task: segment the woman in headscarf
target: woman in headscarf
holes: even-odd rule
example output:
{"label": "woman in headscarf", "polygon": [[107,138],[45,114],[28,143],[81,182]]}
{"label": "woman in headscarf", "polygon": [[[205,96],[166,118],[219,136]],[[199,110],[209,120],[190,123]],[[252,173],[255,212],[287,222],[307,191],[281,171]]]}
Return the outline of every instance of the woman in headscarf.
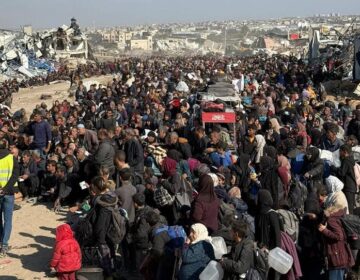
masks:
{"label": "woman in headscarf", "polygon": [[164,177],[167,178],[172,176],[175,175],[177,167],[177,161],[173,159],[168,156],[164,158],[162,164],[162,169]]}
{"label": "woman in headscarf", "polygon": [[311,139],[309,135],[307,134],[306,127],[302,122],[297,122],[297,131],[298,129],[297,138],[297,143],[299,138],[299,142],[301,138],[302,147],[304,148],[304,151],[311,143]]}
{"label": "woman in headscarf", "polygon": [[264,136],[260,134],[258,134],[255,136],[256,140],[256,152],[255,163],[258,164],[260,163],[260,160],[263,155],[263,150],[266,144],[266,142]]}
{"label": "woman in headscarf", "polygon": [[273,118],[269,120],[268,125],[268,129],[267,129],[265,134],[266,142],[269,145],[276,147],[281,144],[280,129],[281,128],[277,119],[275,118]]}
{"label": "woman in headscarf", "polygon": [[[276,247],[280,247],[281,243],[281,225],[278,214],[273,210],[272,206],[274,203],[271,195],[268,190],[263,189],[258,192],[258,212],[255,218],[255,240],[257,241],[260,248],[265,248],[269,250],[273,249]],[[272,269],[270,269],[268,277],[269,280],[276,280],[280,279],[280,275]]]}
{"label": "woman in headscarf", "polygon": [[206,174],[200,177],[198,185],[198,195],[193,202],[192,205],[191,217],[194,222],[204,224],[208,229],[209,233],[215,232],[218,228],[218,215],[220,204],[220,202],[215,193],[214,188],[214,183],[213,178]]}
{"label": "woman in headscarf", "polygon": [[266,98],[268,111],[269,114],[274,115],[275,113],[275,108],[273,100],[270,94],[268,94]]}
{"label": "woman in headscarf", "polygon": [[277,164],[278,166],[277,171],[285,190],[287,190],[288,187],[291,180],[291,171],[290,173],[291,166],[289,160],[282,154],[280,154],[282,149],[280,147],[277,151],[273,146],[265,146],[264,150],[264,154],[269,157],[275,159],[277,159]]}
{"label": "woman in headscarf", "polygon": [[211,243],[211,238],[208,234],[208,230],[204,225],[200,223],[196,223],[191,226],[189,237],[189,246],[183,253],[182,258],[182,262],[178,276],[178,280],[197,280],[202,272],[210,261],[215,259],[214,251],[213,247]]}
{"label": "woman in headscarf", "polygon": [[284,195],[284,190],[279,190],[279,186],[283,187],[282,186],[279,176],[277,172],[278,165],[276,163],[274,159],[267,156],[263,156],[260,161],[260,170],[261,174],[259,178],[262,188],[268,190],[272,196],[272,200],[274,204],[272,206],[276,209],[280,208],[279,207],[280,201],[283,197]]}
{"label": "woman in headscarf", "polygon": [[325,250],[328,263],[327,262],[329,280],[335,280],[344,279],[345,272],[349,269],[354,265],[354,260],[349,246],[347,242],[346,236],[343,228],[341,220],[345,215],[345,209],[339,206],[334,206],[327,208],[324,212],[326,218],[323,224],[318,225],[318,231],[322,234],[324,243],[326,250]]}
{"label": "woman in headscarf", "polygon": [[232,172],[232,173],[235,178],[235,184],[233,185],[240,186],[245,195],[246,196],[250,182],[249,177],[250,171],[249,164],[250,160],[250,156],[247,154],[243,153],[239,155],[239,156],[235,165],[229,167],[229,168]]}
{"label": "woman in headscarf", "polygon": [[330,176],[325,180],[326,184],[328,196],[327,196],[325,201],[324,204],[325,209],[336,206],[337,207],[342,209],[346,209],[346,214],[349,214],[349,209],[345,194],[342,192],[343,186],[344,188],[344,183],[334,176]]}

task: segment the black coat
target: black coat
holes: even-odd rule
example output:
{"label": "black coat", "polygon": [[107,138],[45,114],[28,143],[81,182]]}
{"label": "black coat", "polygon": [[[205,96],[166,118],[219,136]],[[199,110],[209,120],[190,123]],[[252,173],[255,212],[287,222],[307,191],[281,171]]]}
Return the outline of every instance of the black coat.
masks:
{"label": "black coat", "polygon": [[142,174],[144,171],[144,154],[142,146],[136,139],[131,139],[126,142],[124,148],[126,155],[126,161],[129,165],[134,171]]}
{"label": "black coat", "polygon": [[255,218],[255,238],[259,245],[259,247],[265,246],[270,250],[276,247],[280,247],[281,243],[281,223],[277,212],[272,209],[273,201],[270,192],[262,188],[258,193],[258,213]]}
{"label": "black coat", "polygon": [[355,193],[357,192],[357,188],[354,170],[355,161],[354,160],[350,155],[349,157],[345,158],[341,161],[341,165],[337,170],[337,175],[339,178],[344,184],[343,192],[348,192]]}
{"label": "black coat", "polygon": [[304,167],[305,169],[303,173],[309,173],[311,182],[313,183],[318,182],[322,183],[323,179],[324,171],[324,162],[322,159],[318,158],[314,161],[310,161],[306,160],[304,162]]}
{"label": "black coat", "polygon": [[233,246],[230,254],[229,259],[223,259],[223,266],[225,274],[224,279],[231,280],[235,280],[239,279],[239,275],[246,273],[253,265],[254,261],[254,245],[252,240],[248,239],[243,239],[241,242]]}
{"label": "black coat", "polygon": [[112,217],[112,211],[106,208],[111,207],[116,207],[118,200],[115,195],[108,193],[104,194],[99,196],[94,199],[95,215],[93,215],[91,222],[93,225],[93,229],[94,239],[97,245],[102,245],[107,244],[112,245],[110,240],[107,237],[107,232],[108,232]]}
{"label": "black coat", "polygon": [[105,166],[110,170],[111,176],[115,170],[114,163],[115,150],[111,144],[110,140],[106,139],[102,141],[101,142],[97,151],[95,154],[95,162],[97,166],[98,167],[103,166]]}
{"label": "black coat", "polygon": [[347,131],[347,135],[355,135],[359,142],[360,140],[360,120],[354,119],[352,119],[349,123]]}

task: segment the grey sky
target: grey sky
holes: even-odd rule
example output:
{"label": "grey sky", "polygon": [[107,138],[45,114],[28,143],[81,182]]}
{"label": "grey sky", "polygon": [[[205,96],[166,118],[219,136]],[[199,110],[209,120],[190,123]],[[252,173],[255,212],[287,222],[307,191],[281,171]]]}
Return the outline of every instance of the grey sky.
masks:
{"label": "grey sky", "polygon": [[252,0],[147,0],[0,0],[1,15],[0,20],[0,28],[17,28],[26,24],[32,24],[35,28],[56,27],[62,24],[68,24],[71,17],[76,16],[81,27],[93,25],[102,26],[131,25],[138,24],[199,21],[233,19],[237,20],[270,18],[290,16],[305,16],[323,13],[338,12],[342,14],[360,14],[360,4],[358,0]]}

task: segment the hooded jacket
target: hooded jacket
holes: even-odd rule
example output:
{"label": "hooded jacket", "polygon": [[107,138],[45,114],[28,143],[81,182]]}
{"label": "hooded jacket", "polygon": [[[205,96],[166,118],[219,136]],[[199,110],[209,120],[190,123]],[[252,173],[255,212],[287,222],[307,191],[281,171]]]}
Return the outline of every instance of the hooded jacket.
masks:
{"label": "hooded jacket", "polygon": [[349,156],[341,160],[341,165],[337,170],[337,174],[340,180],[344,183],[344,187],[343,192],[357,193],[357,188],[355,176],[354,169],[355,162],[352,156]]}
{"label": "hooded jacket", "polygon": [[223,259],[223,266],[225,273],[225,279],[233,280],[237,280],[240,275],[246,273],[253,266],[254,262],[254,249],[253,240],[245,238],[240,242],[232,247],[231,255],[230,259]]}
{"label": "hooded jacket", "polygon": [[50,263],[50,267],[54,267],[57,272],[71,272],[79,270],[81,267],[81,257],[82,259],[80,247],[78,243],[74,238],[72,230],[68,224],[64,224],[57,227],[56,232],[56,242],[54,250],[53,257]]}
{"label": "hooded jacket", "polygon": [[97,151],[96,150],[95,157],[95,161],[97,166],[105,166],[111,171],[109,172],[114,172],[115,169],[114,165],[114,161],[115,151],[109,139],[104,139],[106,140],[101,141]]}
{"label": "hooded jacket", "polygon": [[126,154],[126,161],[133,170],[141,174],[144,172],[144,154],[142,146],[139,142],[139,141],[135,139],[130,139],[132,140],[129,140],[125,143],[124,150]]}
{"label": "hooded jacket", "polygon": [[319,150],[315,147],[310,147],[307,151],[306,155],[312,157],[308,158],[306,156],[306,159],[304,163],[305,170],[304,174],[306,171],[310,176],[311,180],[314,182],[320,182],[322,183],[324,171],[324,161],[320,158],[320,154]]}
{"label": "hooded jacket", "polygon": [[338,178],[334,176],[330,176],[324,181],[326,181],[327,191],[328,191],[328,195],[324,203],[325,208],[335,207],[336,206],[342,209],[346,209],[346,213],[349,214],[348,203],[345,195],[342,191],[344,187],[344,186],[343,182],[338,179]]}
{"label": "hooded jacket", "polygon": [[118,200],[114,193],[109,192],[95,198],[94,203],[95,210],[95,214],[91,221],[93,225],[93,230],[95,238],[96,244],[101,245],[106,244],[110,242],[107,237],[107,233],[111,222],[112,216],[112,212],[108,208],[117,206]]}
{"label": "hooded jacket", "polygon": [[346,237],[340,218],[342,218],[345,214],[344,210],[337,207],[331,207],[325,211],[327,226],[322,232],[324,239],[329,269],[351,268],[354,264],[354,260],[351,253],[349,245],[347,244]]}

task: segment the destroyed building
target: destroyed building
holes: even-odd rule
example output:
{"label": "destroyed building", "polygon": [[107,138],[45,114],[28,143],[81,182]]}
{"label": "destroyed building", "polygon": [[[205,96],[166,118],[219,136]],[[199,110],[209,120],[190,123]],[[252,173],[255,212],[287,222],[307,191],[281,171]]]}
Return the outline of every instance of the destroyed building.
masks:
{"label": "destroyed building", "polygon": [[62,59],[71,58],[79,58],[88,59],[90,52],[88,42],[86,35],[82,33],[75,19],[73,18],[70,26],[64,25],[56,29],[52,29],[34,33],[29,26],[24,27],[23,32],[12,32],[6,31],[0,32],[0,81],[11,78],[24,79],[39,76],[44,76],[51,72],[56,71],[58,64]]}

